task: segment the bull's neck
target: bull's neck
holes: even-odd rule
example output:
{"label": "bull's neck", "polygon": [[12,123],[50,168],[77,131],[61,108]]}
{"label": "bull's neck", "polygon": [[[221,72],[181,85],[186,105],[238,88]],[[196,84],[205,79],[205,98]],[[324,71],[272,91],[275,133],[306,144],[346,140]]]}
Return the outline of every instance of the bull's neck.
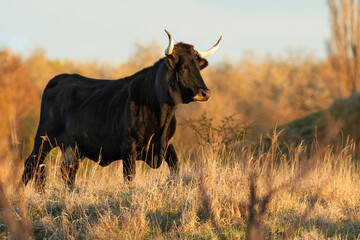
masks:
{"label": "bull's neck", "polygon": [[[155,94],[156,98],[151,100],[156,102],[154,104],[158,106],[159,111],[158,113],[160,117],[159,124],[163,129],[166,132],[172,118],[174,117],[177,106],[174,102],[170,95],[169,88],[167,81],[168,68],[165,61],[165,58],[163,58],[154,65],[154,68],[156,65],[156,71],[154,71],[155,74],[151,76],[151,80],[149,79],[151,83],[152,91]],[[165,133],[163,137],[165,137]]]}
{"label": "bull's neck", "polygon": [[162,58],[151,67],[146,68],[142,70],[130,77],[131,79],[129,88],[132,101],[135,101],[137,105],[146,105],[150,107],[158,107],[164,105],[176,105],[174,101],[170,95],[169,88],[166,78],[166,75],[168,71],[165,61],[165,58]]}
{"label": "bull's neck", "polygon": [[166,120],[165,119],[169,117],[172,118],[174,115],[176,109],[176,105],[170,96],[166,79],[166,75],[168,70],[165,62],[165,58],[161,59],[152,66],[144,69],[131,76],[119,81],[129,81],[128,89],[130,97],[130,101],[137,106],[143,106],[160,117],[159,121],[160,125],[165,124]]}

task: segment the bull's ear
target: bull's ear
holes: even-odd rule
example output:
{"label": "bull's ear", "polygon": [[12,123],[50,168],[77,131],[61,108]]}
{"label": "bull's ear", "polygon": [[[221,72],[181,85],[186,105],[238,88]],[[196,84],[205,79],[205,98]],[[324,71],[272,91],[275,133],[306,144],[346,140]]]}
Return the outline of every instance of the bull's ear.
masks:
{"label": "bull's ear", "polygon": [[208,66],[208,61],[206,59],[199,57],[197,58],[199,63],[200,69],[201,70]]}
{"label": "bull's ear", "polygon": [[174,69],[176,64],[175,62],[175,58],[172,54],[170,55],[166,55],[166,62],[169,67],[173,69]]}

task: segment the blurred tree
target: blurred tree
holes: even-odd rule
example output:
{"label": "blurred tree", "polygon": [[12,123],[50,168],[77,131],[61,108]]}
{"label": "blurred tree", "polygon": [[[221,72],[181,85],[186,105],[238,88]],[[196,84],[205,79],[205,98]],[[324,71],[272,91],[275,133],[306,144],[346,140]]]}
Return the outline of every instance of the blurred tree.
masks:
{"label": "blurred tree", "polygon": [[158,60],[162,57],[164,56],[161,52],[161,48],[159,44],[155,42],[151,42],[150,44],[145,45],[139,44],[141,43],[136,43],[135,47],[135,51],[131,56],[128,61],[118,67],[114,73],[114,78],[118,78],[127,76],[131,75],[135,73],[143,68],[151,66]]}
{"label": "blurred tree", "polygon": [[45,52],[41,49],[36,49],[24,62],[24,64],[29,71],[29,81],[36,84],[38,89],[43,89],[49,80],[53,77],[54,77],[56,70],[61,70],[61,63],[57,62],[52,63],[52,62],[47,59]]}
{"label": "blurred tree", "polygon": [[[30,116],[39,111],[40,100],[39,97],[40,94],[36,85],[29,81],[30,77],[29,71],[24,65],[21,59],[9,50],[0,50],[0,110],[1,116],[0,133],[2,140],[7,142],[3,146],[8,148],[8,150],[17,149],[19,144],[28,142],[29,130],[25,126]],[[36,124],[32,127],[35,128]]]}
{"label": "blurred tree", "polygon": [[335,97],[340,96],[348,96],[360,89],[360,61],[359,57],[360,51],[360,0],[328,0],[328,5],[330,10],[331,24],[331,37],[328,43],[328,49],[330,65],[331,66],[327,79],[328,85],[332,93]]}

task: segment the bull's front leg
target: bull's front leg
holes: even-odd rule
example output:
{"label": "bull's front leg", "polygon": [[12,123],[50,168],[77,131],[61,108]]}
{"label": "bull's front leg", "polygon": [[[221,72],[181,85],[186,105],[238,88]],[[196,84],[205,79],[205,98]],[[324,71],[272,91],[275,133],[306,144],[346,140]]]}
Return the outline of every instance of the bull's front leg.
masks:
{"label": "bull's front leg", "polygon": [[177,154],[173,145],[171,144],[169,144],[168,148],[167,148],[165,160],[167,163],[169,167],[170,173],[172,175],[178,175],[179,171],[179,166]]}
{"label": "bull's front leg", "polygon": [[79,168],[82,161],[82,158],[81,158],[77,148],[76,146],[73,150],[70,146],[64,150],[63,151],[63,161],[61,165],[61,171],[62,177],[65,182],[70,190],[73,190],[74,188],[76,174]]}
{"label": "bull's front leg", "polygon": [[134,139],[131,139],[128,144],[127,148],[126,149],[125,156],[126,156],[123,161],[123,176],[125,181],[131,181],[135,178],[136,170],[136,158],[137,154],[136,149],[136,143]]}

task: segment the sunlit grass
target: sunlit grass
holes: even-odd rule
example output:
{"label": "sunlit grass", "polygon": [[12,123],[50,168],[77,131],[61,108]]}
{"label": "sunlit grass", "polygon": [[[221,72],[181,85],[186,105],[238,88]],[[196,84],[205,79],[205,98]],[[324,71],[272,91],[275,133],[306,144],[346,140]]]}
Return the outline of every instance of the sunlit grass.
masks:
{"label": "sunlit grass", "polygon": [[[180,149],[181,169],[179,177],[171,177],[166,163],[156,170],[150,169],[141,162],[137,162],[137,176],[132,184],[124,183],[122,175],[122,161],[116,162],[105,168],[100,167],[95,163],[85,160],[77,176],[75,190],[71,192],[66,189],[59,174],[59,164],[62,155],[55,153],[47,160],[48,174],[45,194],[38,194],[30,184],[21,194],[16,181],[4,183],[15,219],[29,221],[28,230],[37,239],[49,238],[56,239],[198,239],[224,238],[235,239],[242,239],[254,237],[312,239],[341,238],[356,239],[360,233],[360,182],[357,162],[353,155],[354,144],[350,143],[340,152],[334,153],[331,148],[327,148],[307,158],[302,147],[291,150],[290,156],[281,156],[275,147],[266,152],[245,148],[238,148],[228,152],[216,150],[209,147],[194,148],[191,153]],[[9,238],[11,231],[1,217],[0,224],[1,238]],[[8,171],[2,167],[1,173]],[[25,213],[21,214],[22,205]]]}

